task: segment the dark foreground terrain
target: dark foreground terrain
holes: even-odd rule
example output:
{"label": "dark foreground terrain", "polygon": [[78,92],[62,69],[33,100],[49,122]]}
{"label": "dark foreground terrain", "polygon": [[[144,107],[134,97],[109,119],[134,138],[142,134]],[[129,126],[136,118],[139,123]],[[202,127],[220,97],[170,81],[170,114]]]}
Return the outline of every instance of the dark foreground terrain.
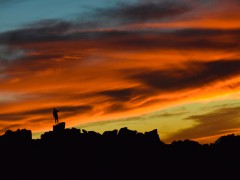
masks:
{"label": "dark foreground terrain", "polygon": [[53,131],[47,132],[41,136],[41,139],[33,140],[31,131],[26,129],[14,131],[7,130],[5,134],[0,137],[0,153],[1,157],[0,162],[0,177],[19,179],[24,179],[28,178],[33,179],[94,179],[177,179],[216,179],[218,178],[231,179],[240,177],[240,136],[230,135],[219,138],[215,143],[208,145],[202,145],[194,141],[187,140],[181,141],[175,141],[170,144],[165,144],[160,140],[156,130],[142,134],[125,128],[118,130],[104,132],[102,135],[92,131],[88,131],[73,128],[71,129],[65,129],[65,123],[61,123],[53,127]]}

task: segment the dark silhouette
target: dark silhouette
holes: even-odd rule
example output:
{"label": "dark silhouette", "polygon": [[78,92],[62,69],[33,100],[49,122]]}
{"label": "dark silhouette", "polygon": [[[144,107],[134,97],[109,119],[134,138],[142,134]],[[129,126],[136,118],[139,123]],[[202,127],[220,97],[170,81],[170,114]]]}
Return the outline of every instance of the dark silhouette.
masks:
{"label": "dark silhouette", "polygon": [[0,177],[8,177],[8,179],[22,179],[39,177],[39,179],[57,178],[76,179],[94,179],[185,179],[231,179],[239,177],[240,143],[240,136],[231,135],[223,136],[213,143],[209,144],[200,144],[196,141],[188,140],[174,141],[170,144],[166,144],[159,138],[157,130],[143,133],[131,130],[125,127],[119,130],[107,131],[102,134],[93,131],[89,131],[73,128],[65,128],[66,123],[62,122],[53,126],[53,130],[45,133],[41,135],[41,139],[32,139],[32,134],[30,130],[23,129],[15,131],[7,130],[4,135],[0,136],[0,149],[1,161],[0,165],[1,173]]}
{"label": "dark silhouette", "polygon": [[58,113],[59,111],[54,108],[53,107],[53,111],[52,111],[54,119],[55,119],[55,124],[58,124]]}
{"label": "dark silhouette", "polygon": [[55,132],[59,132],[64,131],[65,127],[65,122],[60,122],[62,123],[59,123],[53,126],[53,131]]}

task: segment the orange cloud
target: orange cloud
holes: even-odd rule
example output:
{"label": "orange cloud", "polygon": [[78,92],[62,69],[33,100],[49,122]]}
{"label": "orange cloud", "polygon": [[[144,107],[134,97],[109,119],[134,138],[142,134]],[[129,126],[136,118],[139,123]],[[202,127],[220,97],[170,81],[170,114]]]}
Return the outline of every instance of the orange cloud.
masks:
{"label": "orange cloud", "polygon": [[[192,2],[190,6],[185,3],[172,5],[167,3],[163,4],[165,8],[160,7],[158,2],[152,1],[149,3],[141,3],[136,6],[120,6],[113,10],[105,9],[99,18],[101,23],[112,18],[108,15],[116,11],[116,23],[109,22],[110,26],[106,23],[102,25],[82,26],[84,22],[48,21],[43,21],[24,28],[0,34],[0,41],[4,44],[0,50],[1,54],[0,59],[0,93],[0,100],[7,93],[0,105],[1,110],[0,117],[0,127],[2,132],[8,128],[31,128],[34,132],[49,129],[53,122],[51,112],[52,107],[60,108],[60,120],[67,121],[69,126],[75,126],[79,124],[97,121],[122,118],[147,113],[184,102],[193,102],[200,99],[206,99],[239,91],[240,56],[239,51],[240,25],[237,1],[226,2],[220,1],[215,11],[209,11],[200,5],[198,10],[192,11],[199,6]],[[146,17],[138,16],[137,11],[145,11]],[[187,137],[189,135],[184,133],[173,137],[180,138]],[[193,136],[193,138],[201,138],[199,133]],[[216,136],[216,131],[208,136]],[[154,11],[145,10],[146,6]]]}

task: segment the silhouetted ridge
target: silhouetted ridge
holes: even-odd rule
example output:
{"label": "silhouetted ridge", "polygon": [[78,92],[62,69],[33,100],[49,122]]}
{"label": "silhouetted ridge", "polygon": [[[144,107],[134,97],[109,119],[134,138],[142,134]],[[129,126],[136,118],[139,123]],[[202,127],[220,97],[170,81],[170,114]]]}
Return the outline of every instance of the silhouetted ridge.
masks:
{"label": "silhouetted ridge", "polygon": [[118,134],[118,130],[114,129],[116,130],[110,131],[106,131],[103,133],[103,137],[106,139],[112,139],[116,138]]}
{"label": "silhouetted ridge", "polygon": [[223,136],[219,138],[215,141],[215,144],[220,144],[220,145],[222,144],[229,145],[233,144],[231,145],[236,145],[238,144],[239,146],[240,140],[240,136],[235,136],[234,134],[230,134],[230,135]]}
{"label": "silhouetted ridge", "polygon": [[53,126],[53,131],[56,132],[60,132],[64,130],[65,128],[65,122],[62,122]]}
{"label": "silhouetted ridge", "polygon": [[8,142],[13,142],[11,143],[18,142],[30,142],[32,139],[32,134],[31,130],[21,129],[23,130],[18,129],[17,131],[13,131],[9,130],[6,131],[5,134],[0,137],[1,141]]}
{"label": "silhouetted ridge", "polygon": [[234,164],[240,161],[240,136],[230,135],[220,137],[215,143],[201,145],[197,141],[187,140],[174,141],[170,144],[166,144],[161,141],[156,129],[148,132],[142,133],[124,127],[119,130],[106,131],[102,134],[92,131],[81,130],[76,128],[65,128],[66,124],[62,122],[53,126],[53,130],[45,133],[41,135],[41,139],[32,139],[32,134],[30,130],[23,129],[15,131],[7,130],[4,135],[0,136],[1,172],[1,177],[28,177],[31,179],[36,176],[46,179],[49,177],[60,178],[64,177],[68,178],[72,177],[82,179],[82,177],[103,179],[102,178],[116,179],[121,177],[121,179],[142,179],[156,178],[159,179],[183,179],[181,178],[190,179],[228,178],[238,176],[239,166]]}
{"label": "silhouetted ridge", "polygon": [[148,143],[149,144],[157,144],[161,142],[156,129],[152,131],[143,133],[139,133],[136,131],[130,130],[126,127],[122,128],[118,131],[119,130],[107,131],[102,134],[102,135],[96,132],[92,131],[87,131],[83,129],[81,133],[80,129],[73,128],[71,129],[65,129],[65,123],[63,122],[53,126],[53,131],[45,132],[45,133],[41,135],[41,140],[46,142],[53,141],[55,142],[60,140],[63,141],[70,141],[74,139],[78,138],[78,141],[85,141],[91,143],[104,143],[102,144],[111,143],[122,143],[127,144],[132,146],[133,145],[140,144],[140,143],[144,144]]}
{"label": "silhouetted ridge", "polygon": [[66,141],[70,140],[72,141],[77,139],[80,135],[80,129],[73,128],[69,129],[65,129],[65,122],[62,122],[53,126],[53,131],[45,132],[45,133],[41,135],[41,139],[43,142],[47,142],[51,141],[55,142],[57,141],[61,142],[62,141]]}

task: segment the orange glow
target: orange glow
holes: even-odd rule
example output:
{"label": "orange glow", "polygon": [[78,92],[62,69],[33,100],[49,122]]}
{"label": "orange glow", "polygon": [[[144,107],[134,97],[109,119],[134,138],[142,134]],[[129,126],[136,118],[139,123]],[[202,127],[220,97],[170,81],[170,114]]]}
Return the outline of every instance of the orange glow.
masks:
{"label": "orange glow", "polygon": [[[83,30],[79,27],[74,27],[66,32],[58,39],[50,38],[45,41],[43,33],[43,39],[31,39],[15,41],[7,43],[8,47],[23,49],[24,56],[7,62],[0,71],[5,76],[0,76],[0,106],[1,110],[0,117],[1,134],[7,129],[27,128],[37,132],[49,130],[54,122],[51,112],[51,108],[55,107],[60,109],[60,121],[66,121],[68,127],[94,122],[98,122],[124,118],[138,116],[185,103],[191,103],[203,100],[210,101],[214,98],[240,92],[240,83],[238,66],[240,61],[239,44],[240,14],[239,7],[235,7],[230,3],[225,2],[219,4],[215,11],[196,11],[195,15],[189,14],[183,15],[171,21],[149,21],[121,24],[111,27],[93,27]],[[197,140],[203,142],[209,142],[220,135],[208,136],[204,134],[198,134]],[[51,32],[53,36],[55,32]]]}

